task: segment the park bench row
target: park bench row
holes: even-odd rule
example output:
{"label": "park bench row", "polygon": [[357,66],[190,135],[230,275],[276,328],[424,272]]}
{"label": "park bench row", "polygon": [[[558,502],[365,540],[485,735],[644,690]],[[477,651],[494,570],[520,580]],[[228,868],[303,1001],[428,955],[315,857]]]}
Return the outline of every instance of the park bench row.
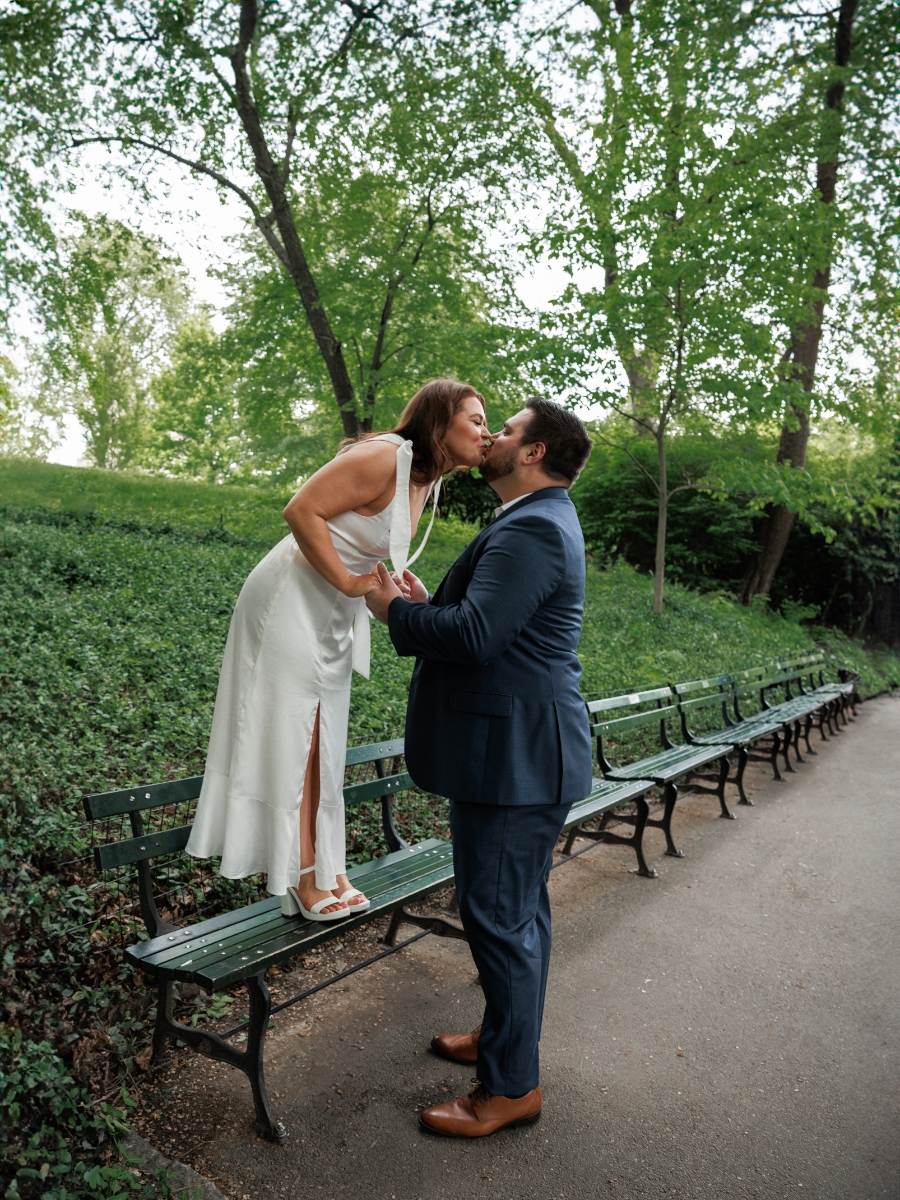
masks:
{"label": "park bench row", "polygon": [[[344,787],[346,806],[380,802],[386,854],[349,870],[351,882],[365,891],[372,903],[367,911],[327,925],[283,916],[276,896],[182,927],[164,919],[159,911],[151,867],[156,859],[184,852],[191,824],[162,829],[167,814],[199,795],[203,776],[90,795],[84,799],[87,816],[96,822],[128,815],[132,836],[95,847],[96,866],[102,870],[133,866],[137,873],[139,902],[148,937],[125,950],[129,960],[157,982],[154,1058],[161,1053],[166,1038],[174,1038],[209,1057],[237,1067],[247,1075],[253,1092],[256,1132],[277,1143],[290,1135],[270,1108],[263,1068],[263,1045],[271,1014],[428,934],[465,939],[461,926],[449,915],[415,913],[409,906],[453,884],[452,849],[450,841],[432,838],[411,846],[402,839],[393,820],[393,796],[415,787],[408,773],[399,769],[404,742],[400,739],[347,749],[346,767],[374,769],[376,777]],[[747,803],[742,776],[749,757],[767,758],[779,779],[778,756],[791,771],[790,746],[798,759],[801,736],[810,750],[810,730],[836,732],[854,711],[855,687],[852,677],[826,684],[822,656],[810,655],[786,664],[587,702],[601,775],[588,798],[571,807],[562,862],[570,860],[577,837],[632,847],[639,874],[653,878],[657,872],[646,863],[642,838],[648,825],[663,830],[668,854],[682,857],[672,838],[671,822],[680,787],[717,794],[723,816],[731,816],[725,798],[726,783],[735,783],[742,803]],[[266,970],[385,915],[391,919],[379,953],[274,1008],[265,979]],[[222,1035],[176,1020],[174,984],[195,984],[210,994],[245,984],[249,999],[249,1020]],[[630,740],[640,746],[650,727],[658,728],[659,749],[635,759],[627,754]],[[662,789],[661,817],[651,817],[648,794]],[[420,928],[418,933],[398,944],[398,932],[405,923]],[[246,1029],[246,1047],[239,1050],[230,1038]],[[608,828],[617,822],[632,827],[628,837]],[[752,702],[759,705],[754,715],[743,715]],[[737,754],[734,774],[729,773],[729,758]],[[679,725],[680,741],[670,739]],[[703,770],[716,763],[712,776]],[[599,828],[587,827],[599,817]]]}

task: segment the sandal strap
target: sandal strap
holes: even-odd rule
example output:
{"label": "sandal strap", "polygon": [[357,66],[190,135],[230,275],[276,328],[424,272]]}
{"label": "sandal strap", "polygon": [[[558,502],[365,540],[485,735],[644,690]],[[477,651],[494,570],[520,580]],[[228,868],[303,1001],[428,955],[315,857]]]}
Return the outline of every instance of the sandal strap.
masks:
{"label": "sandal strap", "polygon": [[348,904],[351,899],[358,896],[366,898],[364,893],[354,888],[350,888],[343,893],[338,899]]}
{"label": "sandal strap", "polygon": [[323,898],[323,899],[313,903],[308,909],[309,912],[318,915],[322,913],[324,909],[340,902],[337,897],[332,896],[329,898]]}

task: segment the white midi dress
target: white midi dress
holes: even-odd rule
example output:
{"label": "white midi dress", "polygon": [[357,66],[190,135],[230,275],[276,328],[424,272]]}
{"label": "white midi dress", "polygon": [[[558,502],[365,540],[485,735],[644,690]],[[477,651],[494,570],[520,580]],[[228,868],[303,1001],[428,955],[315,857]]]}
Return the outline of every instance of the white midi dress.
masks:
{"label": "white midi dress", "polygon": [[[268,893],[281,896],[298,881],[300,871],[299,814],[317,710],[320,716],[320,799],[316,825],[316,886],[324,891],[336,888],[336,875],[346,873],[343,787],[352,669],[369,676],[369,616],[363,599],[349,599],[327,582],[307,561],[290,533],[257,566],[244,583],[231,621],[217,693],[204,779],[187,852],[197,857],[221,856],[220,874],[231,879],[266,872]],[[347,511],[327,523],[337,553],[351,574],[370,573],[378,561],[389,556],[395,571],[401,571],[420,554],[435,517],[414,557],[409,557],[411,530],[409,486],[413,444],[392,433],[379,436],[397,445],[396,496],[383,512],[370,517]]]}

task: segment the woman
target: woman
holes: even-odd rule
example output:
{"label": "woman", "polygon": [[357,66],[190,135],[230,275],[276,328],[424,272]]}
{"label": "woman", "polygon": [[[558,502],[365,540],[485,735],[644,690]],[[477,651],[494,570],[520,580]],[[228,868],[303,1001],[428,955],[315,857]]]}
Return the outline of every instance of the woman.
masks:
{"label": "woman", "polygon": [[436,506],[440,477],[452,469],[480,465],[488,442],[483,397],[469,385],[441,378],[423,387],[408,404],[394,430],[349,444],[302,486],[283,512],[291,531],[250,574],[240,593],[230,627],[217,695],[204,782],[187,851],[198,857],[222,856],[221,874],[232,879],[266,871],[269,893],[282,896],[282,912],[321,921],[338,919],[370,907],[367,897],[351,886],[346,874],[343,796],[342,791],[352,668],[369,677],[369,628],[364,596],[378,585],[376,562],[389,556],[400,577],[409,562],[409,542],[431,492]]}

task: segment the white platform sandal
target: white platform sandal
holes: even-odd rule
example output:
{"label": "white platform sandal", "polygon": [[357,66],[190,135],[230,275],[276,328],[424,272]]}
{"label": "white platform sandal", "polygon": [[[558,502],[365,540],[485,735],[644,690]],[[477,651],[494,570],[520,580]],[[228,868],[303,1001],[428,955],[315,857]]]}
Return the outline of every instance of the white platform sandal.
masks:
{"label": "white platform sandal", "polygon": [[358,904],[351,904],[350,902],[354,897],[361,896],[365,894],[354,888],[350,888],[337,898],[347,904],[348,912],[365,912],[371,905],[371,901],[365,897],[363,902]]}
{"label": "white platform sandal", "polygon": [[[345,918],[350,912],[349,906],[326,914],[322,910],[338,902],[338,898],[333,896],[326,897],[314,903],[309,910],[305,907],[296,888],[288,887],[285,895],[281,897],[281,911],[283,916],[291,916],[302,915],[305,919],[316,922],[327,922]],[[314,865],[300,871],[301,876],[316,870]]]}

